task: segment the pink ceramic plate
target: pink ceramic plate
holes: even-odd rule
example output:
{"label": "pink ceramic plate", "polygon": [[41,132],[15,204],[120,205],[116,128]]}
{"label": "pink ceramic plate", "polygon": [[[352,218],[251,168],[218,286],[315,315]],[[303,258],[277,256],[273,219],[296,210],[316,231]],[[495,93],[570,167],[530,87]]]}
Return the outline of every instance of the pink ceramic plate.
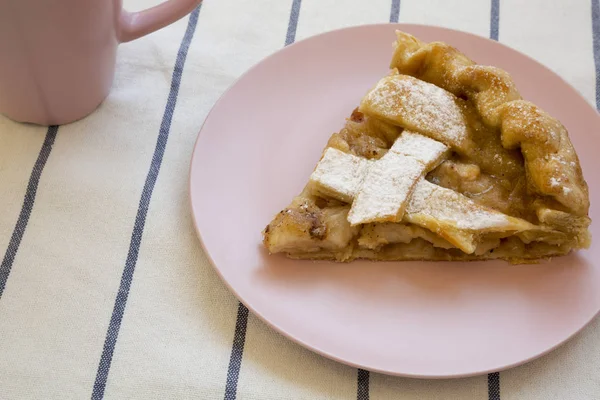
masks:
{"label": "pink ceramic plate", "polygon": [[[462,32],[428,26],[384,24],[339,30],[298,42],[265,59],[236,82],[217,103],[201,129],[191,166],[191,201],[195,222],[205,249],[222,278],[241,301],[262,320],[297,343],[340,362],[388,374],[430,378],[467,376],[505,369],[538,357],[567,340],[590,322],[600,309],[600,268],[595,260],[600,259],[600,246],[539,265],[512,266],[503,262],[450,263],[416,262],[390,263],[356,262],[348,264],[289,260],[279,255],[269,256],[261,246],[261,229],[303,188],[330,135],[340,128],[363,94],[387,72],[396,28],[409,32],[426,41],[441,40],[452,44],[481,64],[491,64],[509,70],[524,97],[543,107],[567,126],[590,184],[591,202],[598,201],[600,186],[591,180],[592,172],[599,170],[600,120],[595,110],[567,83],[539,63],[499,43]],[[592,207],[591,218],[600,218],[597,207]],[[591,227],[597,240],[597,224]]]}

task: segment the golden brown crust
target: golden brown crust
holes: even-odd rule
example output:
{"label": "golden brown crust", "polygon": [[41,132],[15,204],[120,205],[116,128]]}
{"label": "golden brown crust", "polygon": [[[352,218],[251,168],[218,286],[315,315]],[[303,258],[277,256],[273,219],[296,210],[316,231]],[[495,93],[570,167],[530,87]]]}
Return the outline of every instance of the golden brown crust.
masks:
{"label": "golden brown crust", "polygon": [[533,104],[522,100],[509,74],[498,68],[478,65],[454,48],[444,43],[434,42],[426,44],[406,33],[397,32],[396,47],[390,68],[396,68],[401,73],[410,75],[437,85],[460,97],[465,97],[472,101],[485,124],[500,131],[503,146],[508,149],[520,147],[524,158],[529,188],[535,193],[553,198],[575,215],[587,216],[589,208],[589,199],[588,188],[583,176],[578,158],[569,139],[567,131],[561,123]]}

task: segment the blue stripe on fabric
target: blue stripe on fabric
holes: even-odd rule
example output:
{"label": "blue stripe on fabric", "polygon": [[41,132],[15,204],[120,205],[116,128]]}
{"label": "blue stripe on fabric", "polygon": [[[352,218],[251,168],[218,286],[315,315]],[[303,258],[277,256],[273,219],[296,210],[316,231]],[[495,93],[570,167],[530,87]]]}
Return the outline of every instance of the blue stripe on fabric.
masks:
{"label": "blue stripe on fabric", "polygon": [[285,46],[289,45],[295,42],[298,21],[300,12],[301,4],[301,0],[293,0],[289,20],[287,33],[286,35]]}
{"label": "blue stripe on fabric", "polygon": [[496,373],[492,373],[488,374],[488,400],[500,400],[500,376],[499,372],[494,372]]}
{"label": "blue stripe on fabric", "polygon": [[368,370],[358,369],[357,374],[357,400],[369,400],[369,376],[370,374]]}
{"label": "blue stripe on fabric", "polygon": [[26,229],[33,208],[40,179],[45,166],[50,154],[58,132],[58,126],[50,126],[47,131],[44,141],[30,176],[21,210],[6,251],[0,267],[0,298],[1,298],[11,271],[16,256]]}
{"label": "blue stripe on fabric", "polygon": [[491,8],[490,31],[490,38],[497,41],[499,37],[499,23],[500,7],[499,0],[491,0]]}
{"label": "blue stripe on fabric", "polygon": [[137,261],[148,210],[155,184],[159,174],[169,135],[171,124],[177,101],[177,97],[188,52],[196,28],[200,9],[199,5],[190,15],[186,31],[179,49],[172,76],[171,85],[154,153],[141,196],[132,234],[128,253],[110,321],[91,396],[92,400],[99,400],[103,398],[112,360],[134,273]]}
{"label": "blue stripe on fabric", "polygon": [[400,4],[400,0],[392,0],[391,8],[390,13],[390,23],[397,23],[399,20]]}
{"label": "blue stripe on fabric", "polygon": [[236,400],[237,392],[237,388],[243,355],[249,310],[240,302],[238,306],[238,311],[236,320],[236,324],[231,354],[228,369],[224,400]]}

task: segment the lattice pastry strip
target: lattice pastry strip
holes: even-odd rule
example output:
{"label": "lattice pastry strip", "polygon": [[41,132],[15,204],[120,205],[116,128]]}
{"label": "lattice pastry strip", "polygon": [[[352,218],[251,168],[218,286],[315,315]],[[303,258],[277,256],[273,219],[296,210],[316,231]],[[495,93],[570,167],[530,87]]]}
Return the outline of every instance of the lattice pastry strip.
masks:
{"label": "lattice pastry strip", "polygon": [[396,71],[381,79],[362,99],[359,110],[364,113],[416,132],[421,133],[464,153],[471,146],[466,122],[458,100],[453,94],[433,84],[405,75],[401,75]]}

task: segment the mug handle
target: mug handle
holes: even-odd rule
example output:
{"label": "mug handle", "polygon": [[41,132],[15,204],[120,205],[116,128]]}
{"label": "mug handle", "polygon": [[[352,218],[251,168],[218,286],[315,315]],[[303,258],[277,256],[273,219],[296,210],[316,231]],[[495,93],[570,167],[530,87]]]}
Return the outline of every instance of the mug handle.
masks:
{"label": "mug handle", "polygon": [[120,18],[120,24],[118,32],[118,39],[121,43],[131,41],[153,32],[175,22],[191,12],[203,0],[167,0],[167,1],[149,9],[138,12],[130,12],[122,10]]}

